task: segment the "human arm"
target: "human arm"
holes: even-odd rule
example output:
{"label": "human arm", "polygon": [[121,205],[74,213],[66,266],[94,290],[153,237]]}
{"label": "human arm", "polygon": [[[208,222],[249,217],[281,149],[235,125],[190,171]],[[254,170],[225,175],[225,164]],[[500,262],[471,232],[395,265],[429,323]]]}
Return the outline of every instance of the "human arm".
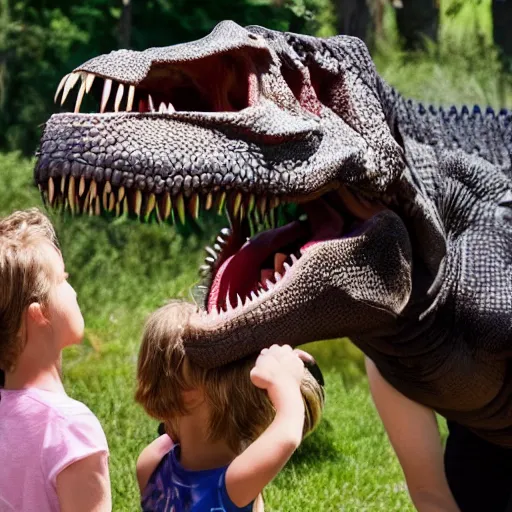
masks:
{"label": "human arm", "polygon": [[68,466],[57,475],[56,486],[58,499],[61,512],[108,512],[112,510],[110,483],[108,465],[108,455],[104,452],[99,452],[79,460]]}
{"label": "human arm", "polygon": [[236,506],[243,507],[252,502],[269,482],[274,478],[286,463],[301,442],[304,423],[304,404],[300,389],[300,385],[304,372],[304,365],[298,354],[288,346],[280,347],[275,345],[268,349],[263,349],[251,373],[251,379],[254,385],[267,391],[276,411],[275,418],[266,431],[229,465],[226,474],[226,490],[229,497]]}
{"label": "human arm", "polygon": [[163,434],[145,447],[139,456],[136,465],[136,474],[140,492],[142,495],[152,474],[164,456],[170,451],[174,444],[170,437],[166,434]]}
{"label": "human arm", "polygon": [[448,485],[444,469],[443,454],[443,449],[435,416],[433,411],[407,398],[390,385],[382,376],[373,362],[367,358],[366,367],[371,393],[377,409],[399,461],[402,467],[412,501],[419,512],[460,512],[456,504]]}

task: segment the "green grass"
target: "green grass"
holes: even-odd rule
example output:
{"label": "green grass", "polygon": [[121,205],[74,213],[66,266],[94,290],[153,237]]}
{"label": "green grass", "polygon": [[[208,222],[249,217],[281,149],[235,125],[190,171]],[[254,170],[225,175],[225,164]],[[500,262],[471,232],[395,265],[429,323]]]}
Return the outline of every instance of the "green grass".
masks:
{"label": "green grass", "polygon": [[[139,452],[156,434],[156,423],[147,418],[133,400],[135,364],[141,328],[148,313],[172,297],[191,298],[190,290],[196,279],[196,270],[201,263],[203,240],[193,235],[183,238],[167,227],[140,225],[119,221],[109,223],[101,219],[54,217],[67,265],[86,320],[86,336],[83,344],[65,351],[65,385],[72,396],[86,403],[98,416],[105,430],[111,450],[110,466],[115,511],[136,511],[138,499],[134,477],[134,463]],[[320,362],[326,377],[327,404],[324,419],[318,431],[306,441],[285,469],[265,492],[267,511],[317,510],[323,511],[413,511],[404,484],[402,474],[371,403],[363,373],[361,354],[344,339],[311,345],[311,350]],[[399,52],[392,36],[381,42],[375,58],[379,73],[406,95],[428,102],[450,104],[476,103],[498,107],[512,103],[510,79],[501,74],[495,51],[489,45],[489,21],[487,0],[475,12],[465,8],[456,20],[447,20],[440,45],[423,55],[405,56]],[[32,164],[13,153],[0,156],[0,216],[16,209],[41,204],[37,191],[32,185]],[[392,33],[392,21],[388,18],[388,33]],[[450,2],[443,1],[443,11]]]}

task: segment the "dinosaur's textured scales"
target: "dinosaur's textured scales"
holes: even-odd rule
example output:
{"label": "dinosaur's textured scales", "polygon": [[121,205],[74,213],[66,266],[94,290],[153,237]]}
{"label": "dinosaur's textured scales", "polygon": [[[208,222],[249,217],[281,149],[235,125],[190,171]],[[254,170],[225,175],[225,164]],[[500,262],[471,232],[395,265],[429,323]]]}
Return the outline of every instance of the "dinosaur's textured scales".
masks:
{"label": "dinosaur's textured scales", "polygon": [[[326,40],[223,22],[207,37],[197,42],[142,52],[119,51],[88,61],[77,69],[165,97],[155,77],[172,70],[173,80],[186,74],[213,113],[183,108],[171,115],[120,113],[97,115],[69,114],[51,116],[43,135],[35,179],[52,202],[54,181],[70,176],[103,189],[103,206],[108,205],[112,186],[136,201],[130,212],[156,208],[165,219],[166,197],[171,198],[178,217],[185,203],[190,207],[226,190],[237,215],[241,204],[250,212],[256,195],[303,203],[311,220],[318,216],[318,225],[335,217],[327,214],[334,190],[346,210],[366,221],[360,229],[341,237],[329,237],[308,249],[276,288],[224,315],[202,315],[195,326],[198,335],[187,341],[188,356],[206,366],[224,364],[276,342],[298,343],[347,335],[375,362],[382,374],[402,393],[473,429],[479,435],[501,445],[512,447],[512,226],[511,113],[502,112],[429,108],[404,99],[377,75],[367,50],[358,39],[340,36]],[[76,197],[78,208],[100,213],[101,205]],[[249,85],[243,101],[235,85],[247,79]],[[326,202],[313,203],[320,195]]]}

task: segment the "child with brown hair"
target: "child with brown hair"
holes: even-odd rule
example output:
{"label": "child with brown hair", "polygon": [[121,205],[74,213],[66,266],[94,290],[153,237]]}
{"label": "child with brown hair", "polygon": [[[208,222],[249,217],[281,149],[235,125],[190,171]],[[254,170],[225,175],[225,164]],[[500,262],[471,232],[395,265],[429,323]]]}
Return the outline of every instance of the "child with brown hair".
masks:
{"label": "child with brown hair", "polygon": [[15,213],[0,221],[0,368],[4,374],[3,386],[0,391],[0,511],[5,512],[67,512],[105,512],[111,510],[111,503],[107,441],[98,420],[85,405],[68,397],[61,382],[61,354],[64,347],[82,342],[84,321],[73,289],[70,285],[54,230],[49,220],[36,209]]}
{"label": "child with brown hair", "polygon": [[187,359],[183,341],[192,331],[190,319],[198,312],[192,304],[174,301],[153,313],[146,324],[138,362],[136,399],[150,416],[164,422],[167,434],[162,435],[143,450],[137,462],[137,477],[141,493],[142,510],[146,512],[218,511],[223,512],[262,510],[261,491],[284,466],[304,437],[317,426],[323,409],[324,395],[322,386],[304,366],[303,360],[314,362],[310,355],[287,346],[274,346],[261,352],[259,356],[214,369],[203,369]]}

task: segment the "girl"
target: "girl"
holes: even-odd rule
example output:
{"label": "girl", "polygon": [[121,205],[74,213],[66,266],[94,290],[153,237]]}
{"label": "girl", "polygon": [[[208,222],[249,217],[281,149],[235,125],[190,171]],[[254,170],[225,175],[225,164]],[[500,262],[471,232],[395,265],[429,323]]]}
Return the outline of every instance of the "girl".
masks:
{"label": "girl", "polygon": [[108,448],[106,438],[96,416],[83,404],[66,395],[61,379],[61,351],[67,346],[80,343],[83,337],[84,321],[73,289],[68,282],[63,260],[57,245],[55,233],[48,219],[36,209],[15,213],[0,222],[0,367],[6,375],[0,394],[0,511],[5,512],[83,512],[106,512],[112,510],[108,466]]}
{"label": "girl", "polygon": [[144,449],[137,462],[137,477],[142,497],[143,511],[193,512],[262,510],[260,492],[274,478],[291,456],[305,435],[311,432],[319,422],[324,402],[323,388],[304,367],[303,359],[311,362],[312,358],[306,353],[275,345],[262,351],[259,357],[208,370],[193,365],[186,357],[183,341],[191,331],[190,319],[197,309],[188,303],[173,302],[163,307],[150,316],[145,328],[138,363],[136,399],[150,416],[164,422],[167,432]]}

